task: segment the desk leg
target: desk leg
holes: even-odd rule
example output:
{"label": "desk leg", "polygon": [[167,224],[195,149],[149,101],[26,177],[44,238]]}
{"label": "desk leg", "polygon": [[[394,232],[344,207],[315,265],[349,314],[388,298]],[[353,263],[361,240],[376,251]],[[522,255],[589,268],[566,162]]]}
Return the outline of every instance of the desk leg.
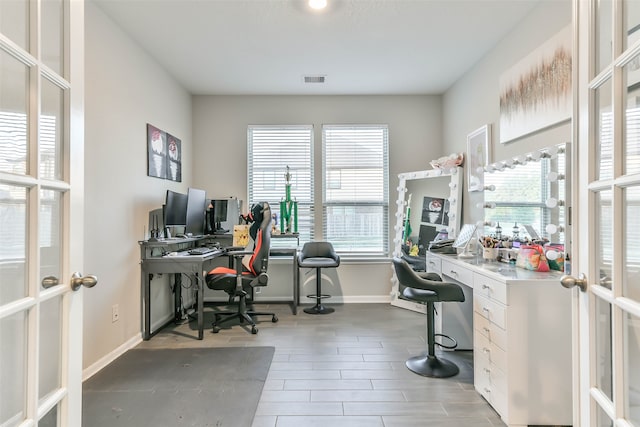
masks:
{"label": "desk leg", "polygon": [[174,321],[177,325],[183,321],[182,298],[182,275],[179,273],[177,273],[173,275],[174,277]]}
{"label": "desk leg", "polygon": [[293,280],[293,314],[297,316],[297,308],[299,304],[299,269],[297,265],[297,254],[294,250],[292,263],[293,273],[292,282]]}
{"label": "desk leg", "polygon": [[198,339],[203,341],[204,312],[203,314],[204,308],[204,287],[200,275],[196,273],[196,283],[198,287],[198,315],[197,319],[198,325]]}
{"label": "desk leg", "polygon": [[152,274],[143,273],[142,287],[142,291],[143,299],[142,297],[143,311],[142,330],[143,340],[149,340],[151,336],[150,330],[151,326],[150,321],[151,316],[150,311],[150,283],[152,279]]}

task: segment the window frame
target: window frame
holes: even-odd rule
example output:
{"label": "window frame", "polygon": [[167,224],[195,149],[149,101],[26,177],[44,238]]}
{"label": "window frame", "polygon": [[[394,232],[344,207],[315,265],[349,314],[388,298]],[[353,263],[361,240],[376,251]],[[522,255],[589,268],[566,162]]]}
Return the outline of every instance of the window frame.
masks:
{"label": "window frame", "polygon": [[[390,205],[389,188],[389,126],[385,124],[354,124],[344,125],[324,124],[322,128],[322,226],[323,238],[333,242],[337,252],[344,257],[388,258],[390,245],[389,230],[389,209]],[[333,172],[339,172],[340,183],[345,181],[344,167],[337,169],[327,160],[328,153],[327,142],[328,131],[332,130],[353,131],[382,131],[381,147],[377,147],[381,152],[381,164],[377,166],[382,168],[382,181],[380,185],[382,192],[381,200],[356,201],[348,200],[333,200],[328,197],[329,190],[334,190],[336,177]],[[363,250],[354,246],[363,244],[361,238],[357,236],[352,240],[342,243],[329,233],[330,228],[328,208],[349,208],[356,209],[381,207],[380,243],[378,248]],[[352,249],[345,249],[346,245],[350,245]],[[357,166],[351,170],[358,170]]]}

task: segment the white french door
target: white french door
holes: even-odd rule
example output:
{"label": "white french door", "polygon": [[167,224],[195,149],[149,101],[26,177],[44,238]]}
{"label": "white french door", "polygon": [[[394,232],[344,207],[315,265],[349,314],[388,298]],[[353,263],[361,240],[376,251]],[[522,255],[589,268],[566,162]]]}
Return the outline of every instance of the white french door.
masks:
{"label": "white french door", "polygon": [[81,426],[82,368],[82,291],[74,292],[76,285],[94,285],[96,280],[90,277],[71,280],[72,272],[82,268],[83,216],[83,74],[84,6],[82,0],[0,0],[0,426]]}
{"label": "white french door", "polygon": [[579,336],[576,348],[579,361],[578,401],[575,426],[640,426],[640,2],[636,0],[574,0],[577,37],[576,73],[577,80],[576,107],[577,160],[576,164],[577,188],[574,202],[578,244],[574,244],[574,275],[585,274],[584,292],[575,291]]}

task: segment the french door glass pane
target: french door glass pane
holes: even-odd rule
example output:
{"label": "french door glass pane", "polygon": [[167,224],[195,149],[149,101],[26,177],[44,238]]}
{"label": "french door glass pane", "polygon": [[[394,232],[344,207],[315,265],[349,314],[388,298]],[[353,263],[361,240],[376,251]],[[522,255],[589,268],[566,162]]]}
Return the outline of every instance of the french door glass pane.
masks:
{"label": "french door glass pane", "polygon": [[59,410],[57,404],[46,414],[42,417],[38,423],[38,427],[54,427],[58,426],[58,416]]}
{"label": "french door glass pane", "polygon": [[19,312],[13,315],[0,319],[0,340],[4,349],[9,348],[13,350],[0,352],[0,408],[0,426],[17,426],[26,418],[26,398],[25,394],[26,390],[27,332],[27,319],[26,312]]}
{"label": "french door glass pane", "polygon": [[62,0],[42,0],[41,27],[42,36],[41,37],[41,49],[42,61],[49,67],[61,76],[63,75],[63,59],[63,4]]}
{"label": "french door glass pane", "polygon": [[41,303],[40,322],[40,349],[39,364],[40,368],[39,375],[39,398],[43,398],[60,388],[60,380],[61,328],[62,321],[61,310],[61,297],[56,297]]}
{"label": "french door glass pane", "polygon": [[597,0],[596,19],[596,74],[603,70],[612,62],[613,55],[612,48],[612,10],[613,0]]}
{"label": "french door glass pane", "polygon": [[40,279],[48,276],[61,277],[61,250],[60,235],[62,224],[62,206],[61,202],[62,196],[60,192],[51,190],[41,190],[40,209],[39,230],[40,244]]}
{"label": "french door glass pane", "polygon": [[596,179],[601,180],[613,178],[612,171],[613,134],[612,95],[612,89],[611,80],[607,80],[602,86],[595,90],[595,103],[597,110],[596,115],[598,119],[595,123],[596,128],[595,133],[597,140],[595,141],[596,153]]}
{"label": "french door glass pane", "polygon": [[42,110],[40,120],[40,177],[44,179],[62,179],[62,146],[64,126],[63,113],[63,90],[58,86],[45,78],[42,78]]}
{"label": "french door glass pane", "polygon": [[596,365],[596,377],[595,382],[597,387],[611,400],[613,400],[612,391],[612,362],[611,357],[612,353],[611,316],[611,307],[609,303],[599,298],[596,298],[596,329],[595,333]]}
{"label": "french door glass pane", "polygon": [[[0,100],[0,171],[23,175],[27,173],[27,138],[29,97],[28,90],[29,68],[7,53],[0,49]],[[2,14],[4,2],[0,1],[0,18]]]}
{"label": "french door glass pane", "polygon": [[28,50],[29,42],[29,0],[12,0],[8,1],[2,0],[0,3],[0,33],[6,36],[24,50]]}
{"label": "french door glass pane", "polygon": [[612,190],[607,190],[595,194],[596,216],[596,228],[600,232],[596,237],[596,246],[598,249],[598,264],[599,268],[598,275],[598,284],[611,290],[611,277],[613,245],[612,232]]}
{"label": "french door glass pane", "polygon": [[634,43],[640,39],[640,3],[636,0],[625,0],[623,8],[626,23],[626,27],[625,29],[627,37],[627,42],[626,47],[630,46]]}
{"label": "french door glass pane", "polygon": [[626,155],[624,161],[624,168],[626,174],[636,173],[640,172],[640,56],[637,56],[628,64],[624,68],[627,84],[626,116],[622,119],[627,120],[623,127],[625,134],[623,141]]}
{"label": "french door glass pane", "polygon": [[627,297],[636,301],[640,302],[640,187],[629,187],[624,190],[625,211],[624,230],[625,264],[623,270],[623,296]]}
{"label": "french door glass pane", "polygon": [[625,372],[622,378],[627,378],[626,393],[628,401],[626,410],[628,419],[635,425],[640,425],[640,395],[637,390],[640,390],[640,318],[627,313],[625,321],[626,325],[625,340],[625,359],[627,366],[625,366]]}
{"label": "french door glass pane", "polygon": [[0,232],[0,305],[21,299],[27,295],[26,265],[26,258],[27,192],[25,188],[0,184]]}
{"label": "french door glass pane", "polygon": [[[614,423],[606,413],[603,409],[598,406],[597,409],[597,422],[596,426],[599,427],[614,427]],[[597,407],[597,403],[593,403],[596,405]]]}

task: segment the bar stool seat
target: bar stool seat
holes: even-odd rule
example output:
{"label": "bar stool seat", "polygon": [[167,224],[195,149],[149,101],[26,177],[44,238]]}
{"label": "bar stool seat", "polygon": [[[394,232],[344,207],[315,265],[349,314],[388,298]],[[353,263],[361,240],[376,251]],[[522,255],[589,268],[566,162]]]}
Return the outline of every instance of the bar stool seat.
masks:
{"label": "bar stool seat", "polygon": [[302,249],[297,258],[298,268],[316,268],[316,294],[310,295],[306,297],[316,299],[316,303],[313,307],[302,310],[309,314],[328,314],[334,312],[333,308],[327,307],[322,304],[322,299],[330,298],[331,296],[327,294],[322,294],[321,287],[321,268],[337,268],[340,264],[340,258],[335,251],[331,243],[322,241],[312,241],[304,244]]}

